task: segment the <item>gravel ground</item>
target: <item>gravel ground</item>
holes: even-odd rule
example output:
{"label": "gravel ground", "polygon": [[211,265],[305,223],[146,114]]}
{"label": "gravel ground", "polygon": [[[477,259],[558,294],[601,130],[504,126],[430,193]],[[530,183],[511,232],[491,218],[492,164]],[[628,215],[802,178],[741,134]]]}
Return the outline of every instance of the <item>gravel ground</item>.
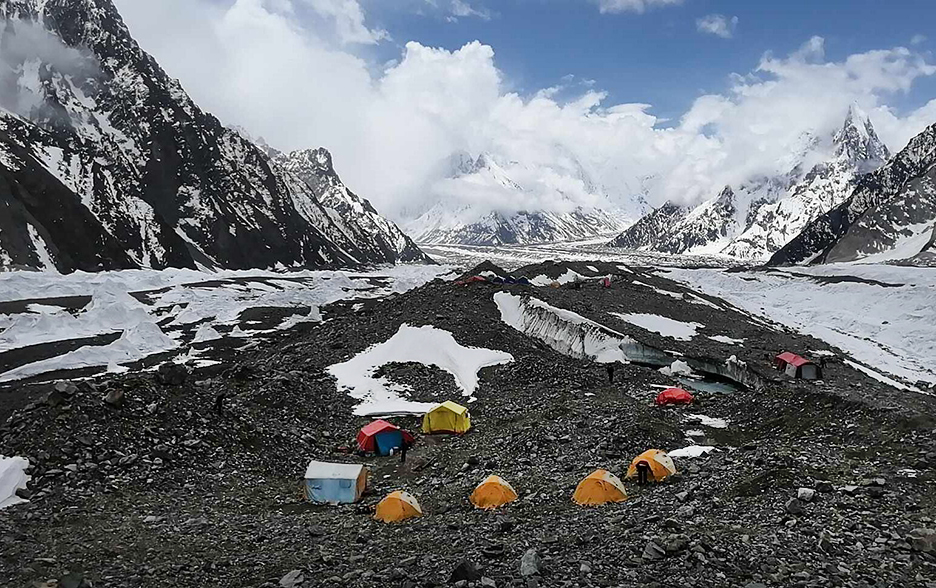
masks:
{"label": "gravel ground", "polygon": [[[699,586],[936,586],[936,474],[935,400],[890,389],[835,360],[821,383],[804,383],[778,377],[768,358],[780,350],[830,349],[826,344],[759,321],[712,297],[700,303],[690,290],[641,269],[585,262],[569,264],[546,263],[516,271],[517,275],[557,277],[570,268],[584,275],[616,274],[613,286],[542,288],[437,281],[416,290],[358,306],[346,303],[324,308],[325,323],[304,326],[248,350],[215,349],[221,367],[191,374],[130,374],[74,383],[30,385],[2,393],[21,402],[0,427],[0,453],[27,456],[33,464],[28,503],[0,511],[0,586],[158,586]],[[391,337],[403,322],[451,330],[459,344],[509,351],[515,362],[483,370],[471,411],[474,428],[463,437],[418,435],[406,462],[353,454],[354,434],[368,419],[352,416],[353,402],[323,370]],[[765,382],[761,389],[698,395],[695,406],[677,409],[653,407],[654,386],[674,383],[655,369],[631,364],[619,368],[611,385],[601,365],[563,355],[502,323],[491,295],[502,288],[572,310],[650,345],[702,361],[719,362],[734,354]],[[647,448],[684,448],[690,428],[704,432],[695,442],[719,448],[705,457],[676,459],[679,475],[649,488],[627,484],[629,500],[600,508],[580,508],[570,501],[576,483],[598,466],[623,476],[630,459]],[[340,508],[303,503],[300,480],[309,458],[368,464],[371,484],[362,503]],[[460,399],[451,375],[419,364],[389,364],[382,374],[413,386],[412,400]],[[650,312],[705,325],[691,342],[674,341],[614,318],[609,312]],[[491,472],[501,475],[517,489],[520,500],[495,512],[476,511],[466,499],[472,488]],[[400,488],[418,497],[426,516],[395,526],[374,521],[372,508],[383,495]],[[686,419],[687,412],[728,420],[727,429],[711,428]],[[713,342],[711,334],[746,340],[742,346]],[[393,419],[414,432],[420,427],[415,416]]]}

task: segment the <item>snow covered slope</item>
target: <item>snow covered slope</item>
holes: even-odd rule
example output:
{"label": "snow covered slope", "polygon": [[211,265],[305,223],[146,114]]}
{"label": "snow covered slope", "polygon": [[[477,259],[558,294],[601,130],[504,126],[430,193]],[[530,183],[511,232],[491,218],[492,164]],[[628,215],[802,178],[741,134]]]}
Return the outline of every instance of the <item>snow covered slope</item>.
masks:
{"label": "snow covered slope", "polygon": [[335,211],[321,205],[312,188],[294,174],[278,170],[260,148],[197,107],[176,81],[134,42],[111,0],[0,0],[0,19],[7,21],[0,36],[0,82],[6,110],[0,110],[0,205],[5,207],[0,235],[0,265],[85,271],[141,267],[222,267],[323,266],[395,261],[402,257],[419,258],[418,249],[392,246],[370,233],[377,222],[371,210],[355,216],[349,209],[337,223]]}
{"label": "snow covered slope", "polygon": [[770,265],[848,261],[860,259],[904,259],[929,256],[925,251],[932,250],[934,225],[936,225],[936,123],[912,139],[905,148],[878,170],[861,178],[851,196],[838,206],[809,223],[801,233],[770,258]]}
{"label": "snow covered slope", "polygon": [[[775,176],[753,178],[735,189],[729,185],[717,196],[685,212],[672,204],[660,209],[634,225],[613,241],[610,245],[632,249],[672,253],[721,254],[744,260],[764,260],[795,236],[812,220],[842,202],[849,194],[860,176],[881,166],[890,154],[877,136],[869,118],[854,104],[849,110],[841,129],[825,144],[808,135],[804,136],[801,147],[791,157],[792,165],[789,172]],[[821,157],[825,160],[813,166],[808,163]],[[827,160],[821,153],[831,153]]]}
{"label": "snow covered slope", "polygon": [[[527,244],[588,239],[596,236],[617,233],[629,224],[631,218],[643,213],[642,201],[635,204],[636,215],[614,205],[581,167],[572,163],[572,172],[526,167],[515,162],[500,164],[492,155],[484,153],[475,159],[464,153],[457,153],[449,158],[447,176],[440,184],[440,199],[407,225],[407,230],[419,243],[484,245]],[[554,209],[549,211],[529,209],[524,204],[535,203],[534,192],[539,196],[547,192]],[[589,195],[596,205],[587,207],[575,205],[567,194],[567,190],[576,190]],[[511,177],[515,173],[525,176],[533,185],[522,185]]]}
{"label": "snow covered slope", "polygon": [[733,240],[721,253],[745,260],[764,260],[800,233],[808,223],[843,202],[854,188],[859,178],[883,165],[890,155],[886,147],[878,137],[869,118],[858,107],[853,105],[842,128],[833,138],[834,156],[831,160],[816,165],[777,202],[767,203],[757,208],[745,231]]}

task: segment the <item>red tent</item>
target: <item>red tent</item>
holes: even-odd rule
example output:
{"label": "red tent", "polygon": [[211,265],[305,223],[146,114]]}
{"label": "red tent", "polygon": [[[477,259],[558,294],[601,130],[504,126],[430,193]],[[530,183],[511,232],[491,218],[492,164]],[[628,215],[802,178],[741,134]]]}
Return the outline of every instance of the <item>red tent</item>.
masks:
{"label": "red tent", "polygon": [[783,352],[775,358],[775,367],[792,377],[810,380],[821,379],[822,375],[821,369],[812,361],[803,357],[790,352]]}
{"label": "red tent", "polygon": [[[357,442],[359,447],[362,451],[386,454],[393,445],[397,447],[402,443],[411,444],[415,440],[409,432],[403,431],[391,423],[384,420],[376,420],[367,425],[360,430],[357,436]],[[378,437],[382,437],[381,442],[379,442]]]}
{"label": "red tent", "polygon": [[655,401],[656,405],[685,404],[690,404],[693,400],[693,396],[685,390],[678,388],[668,388],[658,395]]}

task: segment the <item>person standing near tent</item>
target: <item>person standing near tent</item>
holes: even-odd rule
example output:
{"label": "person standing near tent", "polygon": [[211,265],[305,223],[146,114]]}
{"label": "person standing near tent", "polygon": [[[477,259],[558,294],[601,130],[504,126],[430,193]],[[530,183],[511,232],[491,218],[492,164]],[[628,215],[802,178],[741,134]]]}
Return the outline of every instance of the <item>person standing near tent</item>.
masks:
{"label": "person standing near tent", "polygon": [[410,445],[411,444],[404,439],[400,447],[401,463],[405,465],[406,459],[406,455]]}
{"label": "person standing near tent", "polygon": [[649,476],[651,469],[650,465],[645,461],[641,461],[636,465],[637,475],[637,481],[638,485],[646,485],[648,482]]}

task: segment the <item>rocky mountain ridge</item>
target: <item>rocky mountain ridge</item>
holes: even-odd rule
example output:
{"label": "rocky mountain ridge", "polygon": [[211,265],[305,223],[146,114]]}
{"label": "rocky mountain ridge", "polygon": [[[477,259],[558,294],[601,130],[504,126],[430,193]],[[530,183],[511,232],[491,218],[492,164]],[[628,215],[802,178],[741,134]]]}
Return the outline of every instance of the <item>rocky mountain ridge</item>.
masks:
{"label": "rocky mountain ridge", "polygon": [[[424,260],[425,256],[390,223],[378,221],[372,208],[360,205],[361,217],[350,214],[354,207],[335,210],[322,204],[315,189],[295,174],[271,161],[265,152],[197,106],[179,85],[135,42],[111,0],[0,0],[2,93],[8,107],[0,113],[0,201],[8,209],[0,239],[0,261],[5,266],[87,271],[143,267],[314,267]],[[339,204],[340,180],[335,176],[317,182],[333,204]],[[38,45],[52,47],[43,54],[28,50]]]}

